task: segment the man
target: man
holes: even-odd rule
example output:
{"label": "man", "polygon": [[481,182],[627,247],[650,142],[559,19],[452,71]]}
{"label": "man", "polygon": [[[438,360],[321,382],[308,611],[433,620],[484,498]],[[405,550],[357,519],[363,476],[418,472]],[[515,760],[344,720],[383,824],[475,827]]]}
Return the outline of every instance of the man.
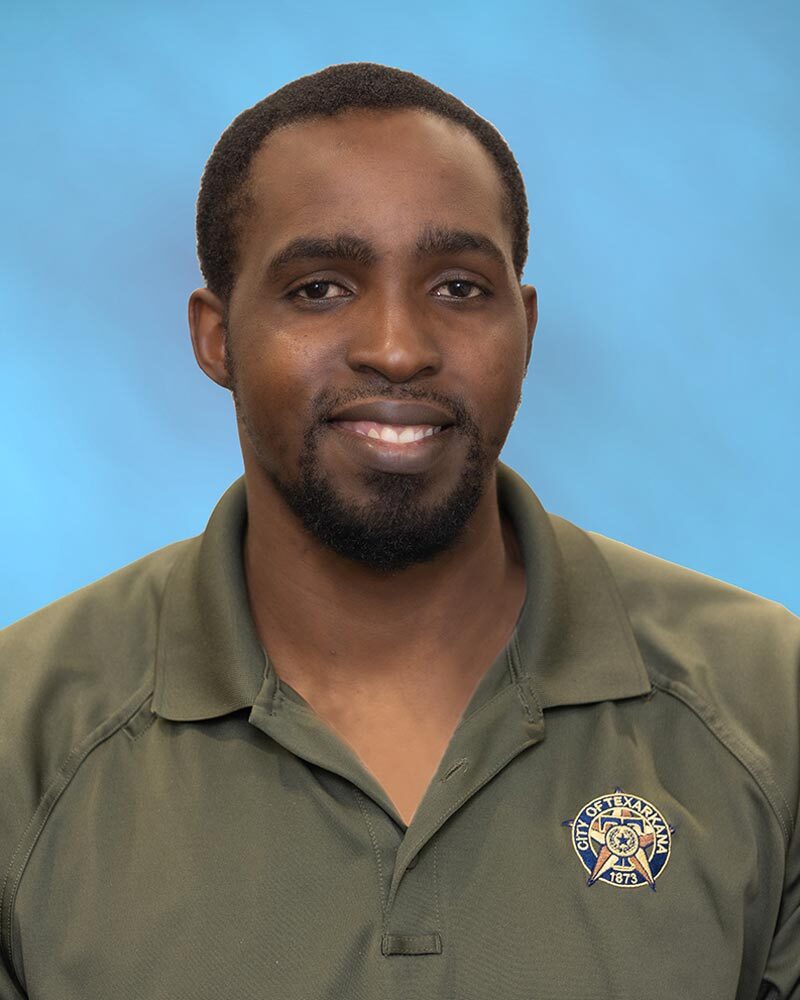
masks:
{"label": "man", "polygon": [[289,84],[234,120],[206,165],[198,205],[198,249],[206,286],[190,296],[189,319],[195,356],[203,372],[234,395],[245,474],[221,499],[203,536],[162,549],[8,628],[0,639],[2,947],[1,997],[71,998],[446,998],[456,1000],[604,997],[800,998],[800,881],[798,691],[800,623],[774,603],[589,532],[544,511],[527,484],[497,460],[518,406],[537,318],[535,290],[521,283],[528,236],[525,191],[514,158],[495,129],[458,100],[412,74],[370,64],[339,65]]}

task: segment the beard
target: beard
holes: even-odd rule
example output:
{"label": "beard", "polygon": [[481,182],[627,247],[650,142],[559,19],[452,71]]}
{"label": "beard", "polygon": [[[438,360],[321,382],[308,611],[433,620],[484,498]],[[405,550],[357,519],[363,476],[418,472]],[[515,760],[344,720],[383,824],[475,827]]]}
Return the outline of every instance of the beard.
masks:
{"label": "beard", "polygon": [[300,474],[294,483],[273,476],[272,480],[287,504],[309,532],[321,543],[341,555],[381,573],[396,572],[431,560],[457,543],[481,498],[495,464],[486,461],[483,451],[475,442],[471,442],[467,458],[457,484],[443,500],[434,505],[422,503],[421,496],[424,491],[423,476],[368,470],[362,478],[372,498],[365,504],[348,503],[338,493],[318,462],[316,445],[319,429],[315,427],[306,436],[299,463]]}
{"label": "beard", "polygon": [[[308,533],[327,548],[374,571],[388,575],[431,560],[456,545],[480,501],[496,467],[502,441],[485,444],[479,428],[460,399],[427,390],[405,386],[400,390],[392,384],[365,384],[356,391],[335,396],[323,390],[314,400],[312,421],[304,435],[296,478],[290,479],[275,472],[267,439],[249,417],[237,393],[235,369],[229,361],[228,366],[236,411],[245,428],[259,465]],[[447,496],[436,503],[424,502],[427,474],[404,474],[365,469],[362,479],[370,499],[359,503],[340,493],[318,457],[320,435],[327,432],[324,417],[343,405],[378,395],[383,398],[424,400],[444,406],[453,414],[455,422],[448,432],[466,435],[468,442],[467,455],[458,480]]]}

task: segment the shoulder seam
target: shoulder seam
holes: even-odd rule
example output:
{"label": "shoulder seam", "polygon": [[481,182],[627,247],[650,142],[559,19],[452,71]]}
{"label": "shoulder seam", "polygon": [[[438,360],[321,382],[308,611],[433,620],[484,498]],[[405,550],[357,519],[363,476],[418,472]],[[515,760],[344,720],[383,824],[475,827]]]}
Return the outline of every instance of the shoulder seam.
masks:
{"label": "shoulder seam", "polygon": [[[644,665],[653,685],[681,702],[692,711],[718,741],[740,764],[751,776],[776,817],[787,845],[793,833],[794,823],[792,812],[767,762],[761,762],[751,748],[746,745],[708,703],[687,685],[667,677],[644,658],[640,651]],[[614,585],[614,589],[618,594],[618,584],[606,557],[595,539],[590,538]],[[626,617],[630,624],[630,617],[620,594],[619,597]],[[635,631],[631,622],[631,632],[635,640]],[[584,531],[586,535],[596,534]]]}
{"label": "shoulder seam", "polygon": [[787,847],[793,833],[794,821],[789,807],[767,764],[760,762],[750,749],[728,726],[707,703],[685,684],[665,677],[654,668],[649,667],[655,687],[684,704],[703,724],[717,740],[739,763],[747,772],[756,784],[777,819]]}
{"label": "shoulder seam", "polygon": [[21,984],[23,979],[15,961],[13,929],[13,916],[18,889],[29,859],[56,803],[91,752],[128,722],[152,695],[152,681],[148,679],[117,711],[103,721],[70,751],[40,800],[11,857],[0,891],[0,950],[8,956],[11,968]]}

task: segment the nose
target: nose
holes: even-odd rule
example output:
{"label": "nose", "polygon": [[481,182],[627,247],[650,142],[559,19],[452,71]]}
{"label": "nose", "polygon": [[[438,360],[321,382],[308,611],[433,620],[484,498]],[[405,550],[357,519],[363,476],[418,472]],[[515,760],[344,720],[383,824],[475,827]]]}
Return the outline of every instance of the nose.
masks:
{"label": "nose", "polygon": [[423,375],[433,375],[441,368],[441,355],[436,339],[426,325],[424,310],[401,294],[380,296],[376,292],[369,307],[361,310],[355,329],[347,347],[347,362],[354,371],[380,374],[391,382],[402,383]]}

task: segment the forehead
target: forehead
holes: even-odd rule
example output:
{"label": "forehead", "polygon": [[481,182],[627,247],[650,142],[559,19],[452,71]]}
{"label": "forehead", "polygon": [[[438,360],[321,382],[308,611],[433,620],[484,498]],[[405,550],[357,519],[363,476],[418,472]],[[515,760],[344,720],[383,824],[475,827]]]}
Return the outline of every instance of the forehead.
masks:
{"label": "forehead", "polygon": [[360,233],[387,251],[413,245],[423,224],[483,231],[511,253],[511,235],[502,181],[493,157],[467,129],[426,111],[404,110],[383,111],[351,111],[333,118],[323,118],[285,126],[268,137],[254,158],[248,180],[249,206],[242,230],[242,263],[246,261],[254,244],[266,251],[301,233],[344,230]]}

